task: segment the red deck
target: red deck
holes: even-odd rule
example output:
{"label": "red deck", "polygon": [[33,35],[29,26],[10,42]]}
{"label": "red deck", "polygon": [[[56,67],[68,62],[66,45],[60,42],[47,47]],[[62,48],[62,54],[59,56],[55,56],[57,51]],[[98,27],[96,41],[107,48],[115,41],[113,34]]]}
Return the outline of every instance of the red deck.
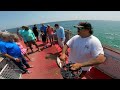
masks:
{"label": "red deck", "polygon": [[[31,71],[31,73],[29,74],[24,74],[22,75],[22,79],[62,79],[62,77],[60,73],[60,70],[56,63],[57,53],[57,48],[56,50],[55,46],[51,46],[53,47],[49,47],[40,52],[37,51],[37,52],[30,54],[29,53],[29,58],[30,56],[31,60],[35,60],[33,62],[29,61],[31,62],[27,62],[31,65],[33,65],[33,68],[31,68],[27,69]],[[40,44],[42,44],[41,42],[37,42],[38,45],[40,45],[40,48],[44,47]],[[47,57],[49,58],[46,58]]]}
{"label": "red deck", "polygon": [[[31,71],[31,73],[29,74],[24,74],[22,75],[22,79],[63,79],[60,73],[60,71],[59,66],[58,68],[56,61],[59,50],[60,52],[61,50],[56,43],[55,45],[54,45],[51,47],[49,47],[40,52],[37,51],[31,54],[29,54],[29,58],[30,56],[31,60],[35,60],[33,62],[29,61],[31,62],[27,62],[31,65],[33,65],[33,68],[32,68],[27,69]],[[106,75],[106,74],[95,68],[92,68],[91,71],[87,72],[87,73],[83,79],[111,79],[111,77]],[[43,42],[37,42],[37,44],[41,47],[39,48],[43,48],[42,43]],[[34,51],[37,50],[34,45]]]}

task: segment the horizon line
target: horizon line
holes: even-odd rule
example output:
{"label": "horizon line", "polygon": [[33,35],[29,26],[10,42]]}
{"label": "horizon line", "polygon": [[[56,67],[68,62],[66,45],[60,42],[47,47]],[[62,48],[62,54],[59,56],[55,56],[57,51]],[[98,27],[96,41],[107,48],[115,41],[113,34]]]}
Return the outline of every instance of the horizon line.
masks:
{"label": "horizon line", "polygon": [[[72,19],[70,20],[64,20],[52,21],[44,22],[43,24],[50,23],[58,22],[67,21],[80,21],[78,20],[87,21],[88,20],[93,21],[97,20],[98,21],[120,21],[120,20],[100,20],[94,19],[96,20],[86,19],[87,20],[83,19]],[[12,28],[2,29],[3,30],[12,29],[16,28],[20,28],[20,26]],[[26,25],[26,26],[30,26],[35,24],[31,24],[30,25]],[[40,24],[41,24],[43,23],[39,23]],[[38,24],[38,23],[37,23],[37,24]]]}

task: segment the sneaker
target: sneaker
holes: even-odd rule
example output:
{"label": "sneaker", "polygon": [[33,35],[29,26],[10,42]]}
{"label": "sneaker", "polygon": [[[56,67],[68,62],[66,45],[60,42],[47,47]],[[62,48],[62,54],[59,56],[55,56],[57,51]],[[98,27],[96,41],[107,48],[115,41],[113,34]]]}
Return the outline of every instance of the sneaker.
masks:
{"label": "sneaker", "polygon": [[28,66],[30,67],[26,67],[29,68],[33,68],[33,66]]}
{"label": "sneaker", "polygon": [[35,60],[28,60],[33,62]]}
{"label": "sneaker", "polygon": [[40,40],[37,40],[37,42],[40,42]]}
{"label": "sneaker", "polygon": [[27,71],[26,74],[30,74],[31,72],[32,71]]}
{"label": "sneaker", "polygon": [[33,49],[32,51],[31,49],[31,53],[34,53]]}
{"label": "sneaker", "polygon": [[39,53],[41,50],[42,49],[38,49]]}
{"label": "sneaker", "polygon": [[54,44],[49,45],[52,46]]}
{"label": "sneaker", "polygon": [[27,62],[33,62],[35,60],[27,60]]}
{"label": "sneaker", "polygon": [[48,47],[44,46],[44,49]]}
{"label": "sneaker", "polygon": [[30,74],[32,72],[30,71],[26,71],[22,72],[22,74]]}

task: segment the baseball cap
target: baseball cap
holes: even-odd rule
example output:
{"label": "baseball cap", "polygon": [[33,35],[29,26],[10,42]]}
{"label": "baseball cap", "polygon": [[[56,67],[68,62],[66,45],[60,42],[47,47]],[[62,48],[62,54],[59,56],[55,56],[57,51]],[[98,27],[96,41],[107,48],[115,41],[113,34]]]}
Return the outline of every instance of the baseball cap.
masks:
{"label": "baseball cap", "polygon": [[90,23],[86,22],[81,22],[77,25],[74,25],[75,28],[83,28],[88,29],[92,29],[92,27]]}
{"label": "baseball cap", "polygon": [[47,26],[50,26],[50,24],[47,24]]}

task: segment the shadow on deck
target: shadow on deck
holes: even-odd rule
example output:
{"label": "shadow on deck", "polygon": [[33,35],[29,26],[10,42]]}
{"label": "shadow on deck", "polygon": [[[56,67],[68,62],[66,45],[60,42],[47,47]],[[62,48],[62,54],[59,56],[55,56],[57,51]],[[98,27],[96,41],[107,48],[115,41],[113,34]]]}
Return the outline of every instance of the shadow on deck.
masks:
{"label": "shadow on deck", "polygon": [[[33,65],[33,68],[31,68],[27,69],[31,71],[31,73],[29,74],[24,74],[22,75],[22,79],[62,79],[62,75],[61,77],[59,66],[58,68],[56,61],[58,51],[56,47],[56,45],[54,45],[45,49],[44,48],[41,52],[35,51],[37,50],[33,44],[34,48],[33,46],[35,52],[30,54],[29,53],[29,58],[30,56],[31,60],[35,60],[33,62],[29,61],[31,62],[27,62],[31,65]],[[41,49],[42,47],[43,49],[43,46],[41,42],[37,42],[37,43]],[[30,52],[29,50],[28,52]]]}

